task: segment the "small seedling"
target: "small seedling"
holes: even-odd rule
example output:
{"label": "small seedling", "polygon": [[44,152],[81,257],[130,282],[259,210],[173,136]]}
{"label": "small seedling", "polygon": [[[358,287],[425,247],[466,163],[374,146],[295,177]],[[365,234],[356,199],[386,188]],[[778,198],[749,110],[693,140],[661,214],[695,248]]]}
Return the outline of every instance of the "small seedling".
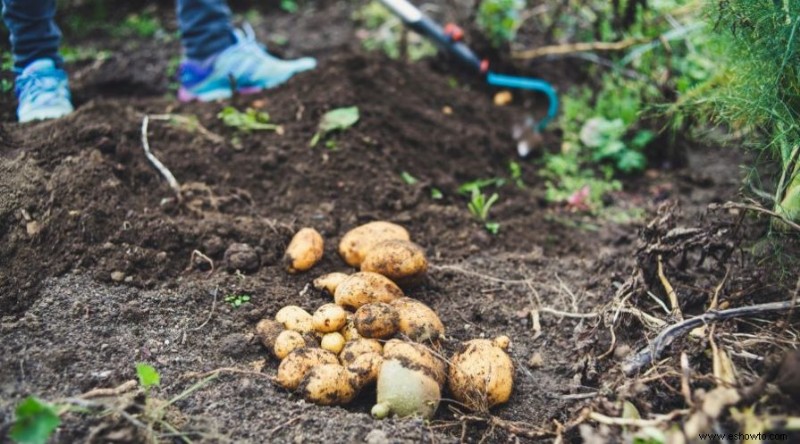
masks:
{"label": "small seedling", "polygon": [[493,235],[497,235],[499,231],[501,225],[497,222],[486,222],[484,226],[489,233]]}
{"label": "small seedling", "polygon": [[140,384],[147,394],[152,387],[160,385],[160,376],[157,370],[153,367],[148,364],[142,363],[136,363],[136,369],[137,375]]}
{"label": "small seedling", "polygon": [[31,444],[43,444],[47,442],[49,438],[61,422],[59,409],[55,406],[42,401],[35,397],[29,396],[22,401],[17,407],[15,413],[15,420],[10,432],[9,437],[14,441],[18,443]]}
{"label": "small seedling", "polygon": [[10,92],[14,87],[14,82],[10,80],[6,79],[0,79],[0,90],[4,93]]}
{"label": "small seedling", "polygon": [[462,194],[467,194],[472,195],[476,191],[481,192],[485,188],[491,186],[497,187],[501,187],[506,184],[506,179],[497,177],[499,178],[480,179],[470,182],[465,183],[458,188],[458,192]]}
{"label": "small seedling", "polygon": [[295,0],[281,0],[280,3],[280,8],[286,12],[290,13],[294,13],[298,11],[299,7],[297,1]]}
{"label": "small seedling", "polygon": [[517,187],[521,189],[525,188],[525,184],[522,178],[522,174],[521,165],[517,162],[513,160],[509,162],[509,171],[512,179]]}
{"label": "small seedling", "polygon": [[418,184],[419,180],[406,171],[402,171],[400,174],[402,180],[408,185],[413,185]]}
{"label": "small seedling", "polygon": [[356,106],[350,107],[339,108],[326,112],[319,123],[318,130],[312,138],[309,144],[312,147],[316,146],[320,139],[329,133],[338,130],[340,131],[345,130],[357,123],[360,117],[359,110]]}
{"label": "small seedling", "polygon": [[233,308],[237,308],[243,304],[250,301],[250,295],[232,295],[225,296],[225,302],[229,303]]}
{"label": "small seedling", "polygon": [[437,200],[443,199],[443,194],[439,189],[434,187],[435,188],[431,188],[431,198]]}
{"label": "small seedling", "polygon": [[270,123],[270,117],[268,113],[251,108],[247,108],[244,113],[231,106],[227,106],[219,112],[217,117],[227,126],[235,128],[240,131],[246,132],[262,130],[267,131],[275,131],[282,134],[282,126]]}
{"label": "small seedling", "polygon": [[488,232],[494,235],[498,233],[500,227],[499,223],[489,221],[489,212],[494,203],[499,199],[499,194],[493,193],[489,198],[477,188],[473,188],[471,198],[468,204],[468,208],[471,214],[482,223]]}

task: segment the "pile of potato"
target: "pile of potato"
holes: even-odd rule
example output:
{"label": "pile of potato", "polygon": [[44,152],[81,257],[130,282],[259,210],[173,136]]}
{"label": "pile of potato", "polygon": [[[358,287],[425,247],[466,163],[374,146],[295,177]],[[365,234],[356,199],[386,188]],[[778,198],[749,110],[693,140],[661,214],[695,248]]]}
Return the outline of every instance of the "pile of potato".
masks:
{"label": "pile of potato", "polygon": [[[440,345],[445,338],[445,327],[435,312],[423,302],[405,296],[403,288],[411,288],[425,281],[428,265],[423,249],[411,241],[409,234],[403,227],[387,222],[373,222],[358,227],[345,234],[339,245],[339,253],[347,264],[361,270],[352,274],[330,273],[314,280],[314,286],[330,294],[335,302],[319,306],[313,314],[297,306],[286,306],[279,310],[273,319],[262,319],[256,327],[256,334],[275,357],[280,360],[276,382],[284,388],[300,393],[306,400],[322,405],[348,404],[365,387],[376,385],[378,401],[372,409],[373,417],[382,418],[390,415],[432,417],[437,409],[446,382],[454,398],[468,408],[484,411],[509,399],[513,384],[513,365],[506,351],[510,341],[504,335],[493,340],[479,339],[465,342],[449,362],[442,355]],[[314,229],[304,228],[297,233],[290,243],[285,256],[286,268],[291,274],[309,270],[323,257],[323,238]]]}

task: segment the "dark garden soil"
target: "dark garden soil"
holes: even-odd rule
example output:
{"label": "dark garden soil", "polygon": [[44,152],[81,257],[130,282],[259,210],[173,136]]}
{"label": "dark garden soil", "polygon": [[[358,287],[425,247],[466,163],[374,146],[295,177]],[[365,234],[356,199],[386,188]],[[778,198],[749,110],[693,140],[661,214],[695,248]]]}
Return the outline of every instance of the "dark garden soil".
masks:
{"label": "dark garden soil", "polygon": [[[631,314],[621,314],[612,339],[612,302],[623,297],[644,312],[669,320],[655,299],[667,299],[654,270],[659,253],[686,315],[701,313],[728,270],[719,301],[731,307],[790,298],[796,273],[777,262],[775,244],[755,241],[768,230],[765,221],[730,210],[708,211],[708,204],[736,200],[741,177],[739,153],[731,148],[690,148],[688,167],[676,170],[652,169],[609,198],[609,209],[597,218],[545,202],[535,162],[522,162],[526,188],[504,185],[491,217],[502,225],[498,236],[491,236],[471,217],[457,186],[473,179],[508,176],[508,161],[516,157],[511,128],[531,107],[539,109],[536,96],[518,98],[511,107],[495,107],[489,90],[460,78],[454,87],[442,63],[408,64],[361,52],[353,39],[348,6],[324,3],[301,15],[276,14],[277,30],[291,36],[282,54],[311,53],[321,57],[321,67],[269,92],[232,99],[235,106],[265,109],[285,131],[241,133],[223,126],[215,116],[227,103],[179,104],[169,96],[168,59],[180,49],[175,41],[119,44],[110,60],[70,65],[78,111],[61,120],[23,125],[14,123],[14,100],[6,93],[0,106],[0,434],[5,437],[15,403],[30,393],[51,401],[76,396],[95,388],[117,386],[135,377],[134,364],[144,360],[161,372],[162,386],[153,396],[169,400],[200,380],[200,374],[225,367],[245,372],[225,373],[173,406],[171,419],[193,440],[212,442],[427,442],[528,440],[540,432],[555,432],[555,422],[568,425],[563,438],[577,442],[586,431],[572,423],[586,405],[619,417],[619,400],[632,400],[643,414],[668,412],[683,405],[676,370],[680,352],[685,349],[700,374],[710,373],[708,342],[681,340],[667,350],[663,376],[625,379],[619,363],[656,334]],[[366,393],[348,407],[316,407],[272,384],[277,364],[253,337],[254,323],[290,303],[312,310],[331,299],[309,286],[312,279],[329,271],[349,271],[336,253],[337,242],[349,228],[378,218],[402,224],[426,250],[433,267],[427,284],[408,293],[436,309],[454,341],[503,334],[510,335],[517,376],[512,400],[491,412],[513,426],[461,420],[445,402],[433,423],[411,420],[374,421],[368,414],[375,393]],[[728,335],[770,332],[787,343],[732,344],[743,381],[751,382],[764,371],[760,358],[792,346],[795,321],[785,317],[765,317],[772,322],[728,321],[718,327]],[[55,437],[56,442],[138,442],[144,434],[120,416],[67,414]],[[320,230],[326,241],[324,261],[307,274],[287,275],[279,261],[293,232],[306,225]],[[152,119],[147,137],[153,151],[183,186],[183,203],[177,203],[168,185],[145,158],[140,137],[144,114],[190,114],[223,141],[189,127]],[[334,107],[358,105],[362,118],[353,129],[328,137],[336,148],[308,147],[321,115]],[[247,272],[236,272],[223,256],[232,243],[249,243],[259,259]],[[311,44],[302,39],[303,30],[323,29],[332,16],[342,23]],[[779,393],[765,403],[784,412],[799,409]],[[251,301],[235,309],[222,300],[229,294],[251,294]],[[550,133],[541,149],[558,150],[558,136]],[[602,317],[567,318],[558,313],[602,313]],[[400,176],[404,170],[420,181],[410,186]],[[443,192],[441,200],[430,197],[434,187]],[[551,69],[553,78],[572,79]],[[213,268],[195,252],[211,258]]]}

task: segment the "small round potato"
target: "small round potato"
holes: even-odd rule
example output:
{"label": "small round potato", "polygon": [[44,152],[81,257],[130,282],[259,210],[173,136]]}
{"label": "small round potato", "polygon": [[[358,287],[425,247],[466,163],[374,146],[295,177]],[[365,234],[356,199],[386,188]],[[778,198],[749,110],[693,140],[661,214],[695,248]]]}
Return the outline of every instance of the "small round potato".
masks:
{"label": "small round potato", "polygon": [[382,364],[377,383],[377,403],[372,409],[372,415],[378,419],[382,419],[392,414],[400,417],[417,416],[427,419],[433,417],[441,398],[441,387],[433,378],[404,361],[397,359],[385,359]]}
{"label": "small round potato", "polygon": [[361,336],[358,332],[355,326],[354,319],[354,314],[350,312],[347,312],[347,320],[345,326],[339,331],[344,337],[346,341],[353,341],[361,338]]}
{"label": "small round potato", "polygon": [[378,273],[387,277],[402,287],[411,287],[421,284],[427,275],[428,263],[423,249],[413,242],[395,239],[384,241],[373,246],[367,253],[360,267],[361,271],[368,271]]}
{"label": "small round potato", "polygon": [[363,305],[368,303],[379,302],[390,302],[396,299],[403,297],[403,292],[395,283],[380,274],[368,272],[359,272],[351,275],[337,286],[334,296],[336,304],[354,309],[357,309]]}
{"label": "small round potato", "polygon": [[358,339],[358,340],[347,342],[339,355],[339,358],[342,364],[346,366],[352,363],[359,356],[366,353],[374,352],[382,355],[383,348],[380,342],[374,339]]}
{"label": "small round potato", "polygon": [[407,363],[413,363],[407,365],[418,369],[434,379],[440,386],[444,385],[447,374],[447,368],[445,362],[436,355],[433,350],[421,344],[394,339],[385,342],[383,355],[385,359],[397,359]]}
{"label": "small round potato", "polygon": [[418,342],[431,341],[435,341],[444,336],[445,331],[444,326],[437,314],[429,307],[425,304],[415,299],[405,297],[391,302],[391,304],[396,310],[399,316],[398,331],[410,339]]}
{"label": "small round potato", "polygon": [[490,407],[507,402],[512,392],[514,371],[513,364],[510,358],[501,348],[494,345],[490,339],[477,339],[466,342],[461,350],[451,359],[448,381],[449,388],[455,399],[474,411],[486,412]]}
{"label": "small round potato", "polygon": [[275,316],[275,320],[283,324],[285,328],[303,333],[313,332],[313,320],[312,315],[300,307],[292,305],[284,307],[277,312]]}
{"label": "small round potato", "polygon": [[301,333],[291,330],[284,330],[277,336],[273,349],[273,354],[279,359],[283,359],[295,349],[306,347],[306,341]]}
{"label": "small round potato", "polygon": [[293,237],[288,246],[284,256],[284,262],[289,273],[297,273],[309,270],[322,258],[324,250],[324,242],[322,237],[319,232],[312,228],[302,228]]}
{"label": "small round potato", "polygon": [[362,305],[355,313],[354,318],[354,323],[357,330],[360,335],[366,338],[384,339],[392,336],[398,331],[399,317],[397,312],[390,304],[379,302]]}
{"label": "small round potato", "polygon": [[301,383],[299,389],[305,399],[310,402],[320,405],[339,405],[346,404],[353,400],[356,394],[356,390],[350,383],[348,371],[342,366],[338,364],[323,364],[315,367],[307,374]]}
{"label": "small round potato", "polygon": [[338,272],[334,272],[323,275],[317,278],[313,281],[313,285],[316,289],[320,290],[325,291],[332,296],[334,295],[336,288],[342,281],[348,277],[348,275],[344,273]]}
{"label": "small round potato", "polygon": [[337,356],[333,353],[319,348],[301,348],[293,351],[286,356],[279,366],[276,378],[276,382],[281,386],[290,390],[294,390],[298,387],[305,376],[313,367],[324,364],[338,364]]}
{"label": "small round potato", "polygon": [[313,323],[313,327],[317,332],[328,333],[337,331],[345,325],[347,320],[347,313],[341,306],[331,303],[320,306],[315,312],[312,319]]}
{"label": "small round potato", "polygon": [[261,319],[256,326],[256,334],[264,346],[271,352],[273,352],[276,339],[281,332],[284,331],[284,327],[281,323],[271,319]]}
{"label": "small round potato", "polygon": [[493,345],[500,348],[505,351],[507,351],[509,347],[511,342],[509,337],[504,335],[502,335],[493,339],[492,342]]}
{"label": "small round potato", "polygon": [[331,332],[333,333],[328,333],[323,336],[321,342],[321,348],[332,352],[338,355],[344,347],[346,342],[344,338],[340,333],[336,332]]}
{"label": "small round potato", "polygon": [[341,256],[347,264],[353,267],[359,267],[365,256],[374,245],[383,241],[393,239],[410,240],[410,236],[406,229],[399,225],[383,221],[376,221],[362,225],[351,230],[344,235],[339,244],[339,252]]}
{"label": "small round potato", "polygon": [[369,352],[358,356],[347,367],[350,377],[351,384],[358,390],[375,383],[378,377],[383,358],[379,353]]}

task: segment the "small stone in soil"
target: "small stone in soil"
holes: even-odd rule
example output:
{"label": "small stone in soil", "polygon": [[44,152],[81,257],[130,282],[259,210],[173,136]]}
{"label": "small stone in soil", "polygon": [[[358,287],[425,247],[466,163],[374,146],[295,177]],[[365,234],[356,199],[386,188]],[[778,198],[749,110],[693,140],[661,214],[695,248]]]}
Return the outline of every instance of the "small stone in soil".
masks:
{"label": "small stone in soil", "polygon": [[238,270],[246,272],[253,272],[258,270],[260,263],[258,254],[250,245],[243,243],[234,243],[229,246],[224,255],[224,260],[228,270],[233,271]]}
{"label": "small stone in soil", "polygon": [[536,352],[531,355],[531,356],[528,361],[528,366],[535,369],[538,368],[542,367],[544,365],[544,361],[543,357],[540,352]]}
{"label": "small stone in soil", "polygon": [[124,272],[120,271],[113,271],[110,276],[112,281],[117,282],[121,282],[124,280],[126,276]]}

